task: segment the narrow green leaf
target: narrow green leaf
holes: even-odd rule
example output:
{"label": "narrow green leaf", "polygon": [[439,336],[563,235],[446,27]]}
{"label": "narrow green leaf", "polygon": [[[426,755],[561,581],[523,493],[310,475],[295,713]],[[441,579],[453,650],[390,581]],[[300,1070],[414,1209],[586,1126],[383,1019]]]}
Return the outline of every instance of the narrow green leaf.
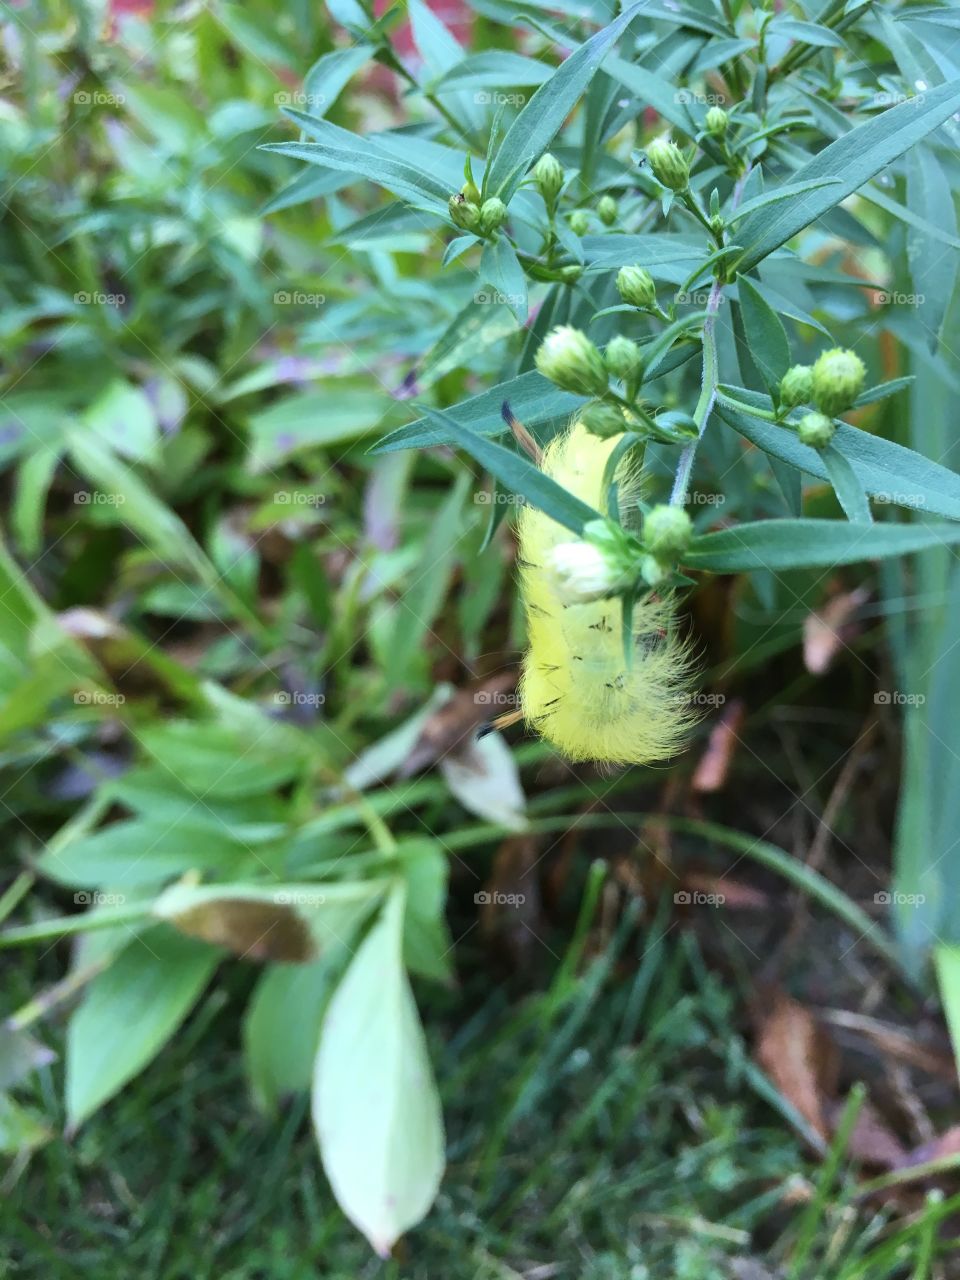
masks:
{"label": "narrow green leaf", "polygon": [[428,409],[425,416],[439,427],[443,426],[450,438],[491,472],[510,490],[521,495],[560,524],[578,534],[588,521],[600,518],[599,514],[580,499],[569,493],[520,454],[510,450],[462,426],[448,413]]}
{"label": "narrow green leaf", "polygon": [[190,1011],[219,962],[220,954],[213,948],[180,936],[164,926],[148,929],[121,952],[108,969],[92,980],[68,1026],[66,1049],[66,1106],[69,1127],[75,1128],[114,1095],[155,1057]]}
{"label": "narrow green leaf", "polygon": [[826,27],[814,23],[792,18],[779,14],[769,24],[767,28],[768,34],[785,36],[806,45],[828,48],[845,48],[845,42],[837,33]]}
{"label": "narrow green leaf", "polygon": [[[502,49],[497,49],[470,55],[442,75],[432,86],[434,93],[442,93],[454,90],[491,88],[503,91],[504,86],[524,87],[540,85],[551,79],[555,69],[549,64]],[[483,102],[483,96],[478,94],[478,101]]]}
{"label": "narrow green leaf", "polygon": [[[375,46],[368,44],[359,44],[348,48],[335,50],[320,57],[311,67],[304,78],[303,95],[306,103],[315,115],[324,116],[349,81],[371,58],[375,52]],[[277,100],[280,105],[288,105],[300,99],[296,94],[279,94]]]}
{"label": "narrow green leaf", "polygon": [[402,960],[405,889],[399,884],[356,954],[334,996],[323,1023],[313,1085],[313,1115],[324,1168],[340,1207],[382,1257],[387,1257],[397,1239],[426,1215],[437,1193],[444,1168],[444,1140],[441,1111],[423,1032]]}
{"label": "narrow green leaf", "polygon": [[268,1114],[274,1114],[279,1103],[286,1095],[308,1092],[319,1039],[322,1016],[335,985],[335,971],[327,959],[306,964],[272,965],[261,976],[247,1006],[243,1022],[243,1039],[246,1070],[254,1099],[260,1110]]}
{"label": "narrow green leaf", "polygon": [[737,266],[741,272],[747,271],[806,226],[854,192],[883,168],[945,121],[960,108],[960,83],[954,81],[927,91],[922,95],[899,104],[857,127],[828,146],[793,175],[795,183],[822,177],[837,177],[841,184],[809,192],[790,201],[753,213],[740,227],[738,238],[749,247]]}
{"label": "narrow green leaf", "polygon": [[950,946],[942,944],[934,948],[934,959],[940,996],[954,1052],[954,1057],[960,1072],[960,946]]}
{"label": "narrow green leaf", "polygon": [[643,9],[643,0],[639,1],[574,51],[536,92],[514,120],[493,157],[485,176],[484,191],[486,195],[495,195],[508,202],[530,167],[548,146],[615,42],[627,26]]}
{"label": "narrow green leaf", "polygon": [[850,521],[870,523],[873,519],[868,498],[857,474],[847,457],[832,444],[822,451],[824,464],[841,506]]}
{"label": "narrow green leaf", "polygon": [[790,352],[786,333],[778,315],[766,300],[757,285],[745,276],[737,275],[738,296],[750,354],[775,404],[779,403],[779,383],[790,365]]}
{"label": "narrow green leaf", "polygon": [[907,554],[931,547],[951,545],[960,541],[960,524],[866,524],[818,519],[785,519],[751,522],[697,537],[683,561],[687,567],[725,573],[765,568],[773,570],[813,567],[826,567]]}
{"label": "narrow green leaf", "polygon": [[724,216],[726,223],[731,226],[759,210],[782,200],[792,199],[806,192],[818,189],[838,183],[839,179],[833,177],[817,178],[804,182],[792,182],[746,201],[733,212]]}
{"label": "narrow green leaf", "polygon": [[481,278],[495,289],[499,295],[498,301],[504,302],[522,326],[526,321],[528,310],[528,298],[526,277],[513,246],[505,235],[500,234],[496,239],[485,244],[481,257]]}

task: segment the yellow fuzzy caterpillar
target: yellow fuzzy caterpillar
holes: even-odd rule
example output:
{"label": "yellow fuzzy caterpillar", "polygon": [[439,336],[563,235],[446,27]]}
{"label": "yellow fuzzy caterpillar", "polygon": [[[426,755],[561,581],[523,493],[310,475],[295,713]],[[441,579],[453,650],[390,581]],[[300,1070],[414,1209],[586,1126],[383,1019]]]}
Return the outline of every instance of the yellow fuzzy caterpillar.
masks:
{"label": "yellow fuzzy caterpillar", "polygon": [[[685,644],[674,634],[672,601],[648,595],[637,600],[633,614],[633,659],[628,668],[624,655],[621,600],[613,597],[576,605],[562,602],[546,565],[553,548],[571,540],[571,534],[539,509],[522,507],[518,524],[522,593],[527,617],[529,648],[524,660],[520,691],[526,722],[573,761],[591,760],[621,764],[654,762],[677,752],[695,718],[688,693],[689,655]],[[600,439],[576,421],[570,430],[556,437],[544,452],[540,467],[559,484],[606,515],[603,475],[609,457],[621,438]],[[637,479],[620,467],[617,474],[620,512],[636,502]]]}

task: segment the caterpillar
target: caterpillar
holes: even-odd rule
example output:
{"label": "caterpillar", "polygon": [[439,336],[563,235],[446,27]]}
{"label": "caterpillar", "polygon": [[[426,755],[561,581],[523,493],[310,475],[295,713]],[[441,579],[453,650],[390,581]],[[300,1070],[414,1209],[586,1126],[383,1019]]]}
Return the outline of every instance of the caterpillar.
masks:
{"label": "caterpillar", "polygon": [[[571,539],[569,532],[540,510],[528,505],[520,509],[518,524],[520,583],[528,630],[528,648],[524,658],[520,686],[521,705],[526,723],[572,761],[592,760],[609,764],[652,763],[677,753],[696,717],[689,694],[690,656],[688,645],[676,635],[673,600],[649,594],[636,600],[632,620],[632,662],[625,661],[621,605],[616,597],[572,605],[562,601],[545,566],[552,548]],[[608,460],[621,437],[599,439],[577,421],[548,445],[539,462],[542,470],[564,488],[606,515],[604,475]],[[616,472],[619,514],[636,509],[640,477],[622,462]]]}

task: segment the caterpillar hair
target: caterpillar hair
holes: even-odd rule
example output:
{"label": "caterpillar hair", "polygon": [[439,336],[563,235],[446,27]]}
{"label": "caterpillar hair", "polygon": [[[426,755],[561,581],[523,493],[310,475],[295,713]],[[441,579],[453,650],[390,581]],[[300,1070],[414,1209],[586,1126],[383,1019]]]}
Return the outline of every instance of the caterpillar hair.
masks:
{"label": "caterpillar hair", "polygon": [[[691,666],[689,647],[676,633],[674,600],[649,594],[636,600],[631,621],[631,662],[625,660],[621,604],[615,597],[571,605],[560,599],[546,564],[553,548],[570,540],[570,533],[541,511],[528,505],[520,509],[518,528],[521,589],[529,631],[520,686],[523,713],[528,724],[572,761],[591,760],[613,764],[646,764],[666,759],[679,750],[697,717],[690,694]],[[564,488],[606,515],[605,468],[621,437],[599,439],[577,421],[548,445],[541,458],[541,469]],[[639,484],[637,472],[621,462],[615,475],[620,513],[636,508]]]}

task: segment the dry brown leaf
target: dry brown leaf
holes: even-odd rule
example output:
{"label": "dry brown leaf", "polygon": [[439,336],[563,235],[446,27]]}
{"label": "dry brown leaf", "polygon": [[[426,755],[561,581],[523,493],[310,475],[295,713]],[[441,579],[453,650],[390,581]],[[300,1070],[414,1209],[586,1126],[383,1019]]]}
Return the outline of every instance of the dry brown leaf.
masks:
{"label": "dry brown leaf", "polygon": [[759,1029],[755,1049],[756,1060],[783,1095],[825,1141],[832,1133],[827,1111],[827,1101],[835,1094],[836,1054],[832,1043],[819,1026],[810,1010],[781,990],[777,990],[758,1012]]}
{"label": "dry brown leaf", "polygon": [[820,675],[828,670],[840,649],[848,644],[859,630],[853,620],[856,613],[869,599],[869,590],[861,588],[834,596],[822,609],[812,612],[805,618],[803,632],[803,655],[806,668],[811,674]]}
{"label": "dry brown leaf", "polygon": [[698,763],[691,784],[693,792],[710,793],[718,791],[724,786],[745,714],[745,706],[742,700],[736,699],[727,703],[720,718],[711,730],[706,748]]}
{"label": "dry brown leaf", "polygon": [[[887,1171],[901,1167],[907,1153],[904,1147],[869,1100],[865,1099],[860,1108],[847,1148],[847,1154],[861,1163]],[[829,1121],[834,1131],[838,1128],[844,1109],[845,1101],[834,1101],[827,1108]]]}
{"label": "dry brown leaf", "polygon": [[406,778],[422,770],[471,739],[477,728],[513,706],[512,692],[516,683],[516,671],[508,671],[496,674],[479,683],[458,690],[426,722],[406,762],[398,772],[398,777]]}

